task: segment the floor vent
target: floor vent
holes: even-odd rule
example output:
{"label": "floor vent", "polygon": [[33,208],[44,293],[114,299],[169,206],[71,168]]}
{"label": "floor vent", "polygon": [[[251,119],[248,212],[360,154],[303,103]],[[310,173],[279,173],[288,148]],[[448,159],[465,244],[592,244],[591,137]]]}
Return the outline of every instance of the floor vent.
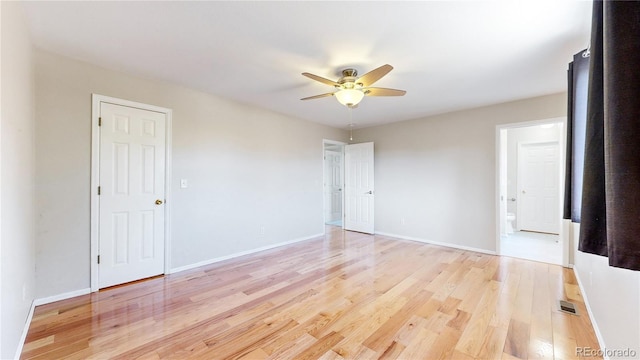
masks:
{"label": "floor vent", "polygon": [[578,315],[577,310],[574,303],[573,305],[573,303],[562,300],[559,301],[560,311],[574,315]]}

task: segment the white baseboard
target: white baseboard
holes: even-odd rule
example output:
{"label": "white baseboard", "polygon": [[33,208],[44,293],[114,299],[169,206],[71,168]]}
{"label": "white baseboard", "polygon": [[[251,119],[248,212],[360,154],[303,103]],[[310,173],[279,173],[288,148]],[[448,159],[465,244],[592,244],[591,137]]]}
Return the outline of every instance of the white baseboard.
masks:
{"label": "white baseboard", "polygon": [[[191,264],[184,266],[171,269],[170,273],[174,273],[206,265],[225,260],[261,251],[267,250],[278,247],[312,239],[324,236],[325,234],[321,233],[310,236],[287,241],[262,247],[228,255]],[[33,300],[32,309],[36,306],[42,305],[91,293],[91,288],[86,288],[61,294]]]}
{"label": "white baseboard", "polygon": [[283,246],[288,245],[295,243],[322,237],[324,236],[324,233],[321,233],[310,236],[291,240],[257,248],[232,254],[210,259],[187,265],[174,268],[170,270],[171,274],[192,269],[195,268],[212,264],[218,262],[242,256]]}
{"label": "white baseboard", "polygon": [[31,305],[30,310],[26,319],[22,334],[15,354],[14,359],[19,359],[21,355],[26,338],[33,316],[34,310],[36,305],[34,300]]}
{"label": "white baseboard", "polygon": [[[593,315],[589,302],[587,294],[584,288],[577,269],[573,264],[572,268],[576,278],[583,299],[587,310],[588,315],[590,319],[600,347],[600,349],[607,349],[602,335],[597,324],[596,320]],[[605,360],[610,360],[606,353],[603,355]]]}
{"label": "white baseboard", "polygon": [[491,251],[484,249],[471,247],[455,244],[433,241],[428,240],[419,238],[412,237],[389,233],[383,232],[376,232],[376,235],[380,235],[385,236],[392,237],[400,239],[413,241],[435,245],[452,248],[469,251],[477,252],[492,255],[496,255],[496,251]]}
{"label": "white baseboard", "polygon": [[[207,260],[184,266],[171,269],[170,273],[175,273],[183,271],[237,257],[250,254],[283,246],[316,238],[323,237],[325,233],[321,233],[310,236],[291,240],[258,248],[232,254]],[[35,307],[38,306],[91,293],[91,288],[86,288],[44,298],[34,299],[31,306],[29,314],[26,320],[21,339],[17,348],[15,358],[18,360],[21,354],[32,319]]]}
{"label": "white baseboard", "polygon": [[75,297],[91,293],[91,288],[86,288],[84,289],[77,290],[56,295],[43,298],[35,299],[34,301],[34,305],[37,306],[50,303]]}
{"label": "white baseboard", "polygon": [[34,299],[32,302],[28,316],[26,319],[22,334],[16,350],[15,359],[19,359],[21,355],[28,331],[33,317],[34,311],[36,306],[42,305],[58,301],[63,300],[82,295],[89,294],[90,292],[90,287],[85,289],[77,290],[44,298]]}

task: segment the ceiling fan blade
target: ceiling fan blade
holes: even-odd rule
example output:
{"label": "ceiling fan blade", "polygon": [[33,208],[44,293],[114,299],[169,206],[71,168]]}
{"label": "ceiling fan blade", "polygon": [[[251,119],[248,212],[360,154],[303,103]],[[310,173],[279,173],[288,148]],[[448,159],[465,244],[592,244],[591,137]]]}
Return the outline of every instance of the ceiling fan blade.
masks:
{"label": "ceiling fan blade", "polygon": [[317,81],[328,85],[340,87],[340,84],[334,81],[309,73],[305,72],[301,74],[302,75]]}
{"label": "ceiling fan blade", "polygon": [[405,90],[392,89],[384,88],[371,87],[369,88],[363,89],[365,93],[365,95],[370,96],[402,96],[406,94]]}
{"label": "ceiling fan blade", "polygon": [[390,64],[386,64],[375,69],[367,73],[358,79],[355,83],[361,83],[363,87],[367,87],[371,85],[390,72],[393,68]]}
{"label": "ceiling fan blade", "polygon": [[326,94],[317,95],[304,98],[300,99],[303,100],[308,100],[315,99],[319,98],[326,97],[334,95],[334,93],[324,93]]}

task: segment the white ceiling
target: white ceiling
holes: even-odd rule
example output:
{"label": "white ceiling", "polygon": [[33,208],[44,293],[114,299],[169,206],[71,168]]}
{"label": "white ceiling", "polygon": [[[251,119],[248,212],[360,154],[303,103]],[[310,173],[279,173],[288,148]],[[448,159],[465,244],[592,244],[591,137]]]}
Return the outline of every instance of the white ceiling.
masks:
{"label": "white ceiling", "polygon": [[591,1],[510,1],[347,2],[284,2],[280,1],[236,2],[53,2],[23,2],[35,45],[40,48],[137,76],[164,80],[311,121],[346,128],[350,122],[348,110],[331,97],[303,102],[300,98],[332,91],[330,87],[303,77],[303,71],[336,80],[344,68],[355,67],[361,75],[387,62],[396,68],[374,85],[407,90],[405,97],[366,97],[352,115],[357,127],[369,126],[519,99],[565,91],[567,64],[575,53],[587,47],[589,38]]}

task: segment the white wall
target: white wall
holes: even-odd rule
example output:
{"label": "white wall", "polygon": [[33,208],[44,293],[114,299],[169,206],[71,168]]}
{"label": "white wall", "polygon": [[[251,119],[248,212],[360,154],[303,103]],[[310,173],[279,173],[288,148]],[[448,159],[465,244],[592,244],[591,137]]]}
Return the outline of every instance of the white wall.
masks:
{"label": "white wall", "polygon": [[553,118],[566,115],[566,94],[562,93],[440,115],[421,119],[356,130],[353,137],[356,142],[375,141],[376,212],[375,216],[376,232],[383,233],[493,252],[496,248],[496,132],[496,125]]}
{"label": "white wall", "polygon": [[[90,287],[89,259],[90,143],[91,92],[173,109],[172,246],[171,268],[176,268],[248,250],[323,233],[323,138],[346,141],[346,131],[324,126],[226,100],[207,94],[168,83],[141,79],[42,51],[36,51],[36,130],[37,205],[39,210],[37,224],[37,297],[45,297]],[[180,179],[188,179],[189,188],[179,189]],[[259,234],[262,226],[265,230],[264,235]]]}
{"label": "white wall", "polygon": [[2,1],[1,6],[1,42],[2,46],[1,63],[1,120],[0,181],[2,185],[0,191],[1,224],[0,237],[0,325],[1,330],[0,343],[0,359],[14,358],[34,296],[35,274],[35,259],[33,221],[35,216],[34,201],[34,122],[33,118],[34,92],[32,48],[22,11],[19,3]]}
{"label": "white wall", "polygon": [[608,258],[578,251],[579,224],[572,223],[572,244],[571,248],[574,253],[574,266],[583,288],[583,295],[587,300],[601,336],[601,340],[608,349],[634,349],[637,354],[635,358],[640,358],[640,272],[612,267],[608,266]]}

